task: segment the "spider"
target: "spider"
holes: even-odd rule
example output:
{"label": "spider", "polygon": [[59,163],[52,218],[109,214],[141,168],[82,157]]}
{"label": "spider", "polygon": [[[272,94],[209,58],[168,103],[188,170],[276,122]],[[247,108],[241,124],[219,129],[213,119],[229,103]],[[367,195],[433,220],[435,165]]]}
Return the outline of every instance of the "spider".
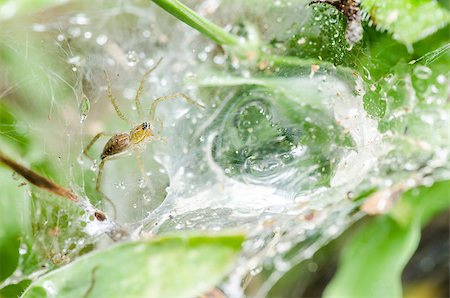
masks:
{"label": "spider", "polygon": [[110,79],[105,70],[105,75],[107,83],[107,96],[115,111],[119,118],[126,122],[133,128],[128,132],[123,132],[114,134],[103,132],[98,133],[87,145],[82,153],[92,161],[96,161],[87,153],[93,145],[103,136],[111,136],[105,145],[100,156],[100,162],[98,166],[98,172],[96,180],[96,190],[102,195],[104,199],[110,203],[113,208],[114,213],[116,212],[114,204],[101,189],[102,184],[103,172],[106,163],[112,159],[119,158],[130,153],[135,153],[141,173],[146,180],[146,177],[140,153],[145,147],[147,143],[153,140],[158,140],[163,141],[163,138],[154,134],[154,122],[158,123],[162,128],[162,121],[155,116],[156,109],[159,104],[166,100],[178,98],[184,99],[189,103],[204,108],[204,106],[198,103],[182,93],[177,93],[157,98],[153,101],[150,107],[148,121],[144,121],[143,113],[140,101],[140,97],[146,80],[152,71],[156,70],[162,59],[158,59],[160,60],[151,68],[145,72],[141,80],[134,99],[137,113],[142,123],[138,124],[133,123],[129,118],[125,116],[119,108],[116,102],[116,98],[112,95]]}

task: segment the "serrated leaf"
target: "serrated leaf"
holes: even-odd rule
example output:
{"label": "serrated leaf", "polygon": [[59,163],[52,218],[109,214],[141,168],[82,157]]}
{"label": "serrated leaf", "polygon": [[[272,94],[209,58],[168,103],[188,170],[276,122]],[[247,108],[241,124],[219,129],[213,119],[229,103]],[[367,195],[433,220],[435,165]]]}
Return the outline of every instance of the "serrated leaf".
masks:
{"label": "serrated leaf", "polygon": [[394,38],[408,46],[432,34],[449,23],[450,19],[450,13],[436,1],[428,0],[395,0],[389,1],[361,0],[362,6],[369,14],[374,23],[378,25],[392,33]]}
{"label": "serrated leaf", "polygon": [[44,297],[48,296],[67,297],[194,297],[213,288],[224,276],[230,269],[237,256],[244,238],[240,235],[219,235],[215,236],[201,235],[180,236],[180,235],[133,242],[120,243],[109,248],[86,255],[69,264],[42,277],[32,284],[22,297]]}

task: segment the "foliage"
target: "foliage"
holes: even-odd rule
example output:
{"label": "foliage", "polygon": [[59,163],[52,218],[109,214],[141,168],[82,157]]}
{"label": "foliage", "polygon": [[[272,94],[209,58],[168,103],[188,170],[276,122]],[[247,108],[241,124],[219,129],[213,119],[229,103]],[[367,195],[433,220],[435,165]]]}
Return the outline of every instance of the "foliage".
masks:
{"label": "foliage", "polygon": [[165,297],[196,296],[208,291],[223,278],[224,274],[229,271],[239,251],[244,237],[236,235],[220,235],[216,236],[196,235],[185,235],[181,236],[167,236],[157,239],[143,240],[118,244],[106,249],[91,253],[79,258],[70,264],[41,277],[30,286],[22,297],[50,297],[55,293],[67,297],[109,296],[113,297],[134,296]]}
{"label": "foliage", "polygon": [[423,187],[407,192],[397,206],[392,210],[390,214],[378,217],[366,222],[347,244],[343,252],[339,269],[333,280],[328,286],[325,293],[325,297],[402,297],[401,274],[407,262],[417,248],[420,238],[421,227],[434,216],[444,211],[450,207],[450,198],[448,190],[450,186],[450,181],[437,183],[429,188]]}
{"label": "foliage", "polygon": [[374,23],[389,31],[393,35],[394,39],[398,40],[409,46],[418,41],[430,35],[446,25],[450,20],[450,13],[445,9],[436,1],[423,0],[417,1],[404,0],[386,1],[364,0],[362,3],[363,9],[367,10]]}
{"label": "foliage", "polygon": [[[362,80],[364,110],[377,121],[379,132],[391,136],[394,149],[388,155],[389,159],[374,171],[378,178],[384,175],[393,182],[408,180],[409,175],[424,168],[429,159],[438,158],[439,150],[422,149],[423,142],[437,149],[448,146],[449,137],[444,116],[449,114],[449,104],[438,99],[448,98],[449,85],[440,82],[448,73],[450,58],[448,36],[450,13],[442,2],[425,0],[361,1],[365,15],[363,40],[350,49],[344,37],[347,24],[346,17],[329,5],[319,4],[304,8],[304,1],[289,1],[309,14],[281,29],[269,40],[260,39],[246,20],[223,29],[176,0],[153,0],[157,5],[206,36],[220,46],[210,51],[224,52],[225,67],[206,63],[198,68],[200,92],[205,98],[229,98],[216,122],[210,128],[222,132],[212,143],[212,159],[231,177],[243,182],[261,172],[270,172],[275,166],[307,172],[309,167],[316,166],[308,178],[295,185],[299,191],[329,186],[342,150],[356,150],[355,140],[321,109],[320,97],[312,85],[295,79],[309,76],[311,82],[315,74],[332,74],[346,82],[354,82],[354,73]],[[0,282],[4,282],[0,297],[18,296],[30,283],[29,276],[43,268],[46,273],[33,281],[23,297],[44,297],[54,291],[68,297],[143,295],[156,296],[195,296],[210,290],[221,282],[235,262],[243,240],[242,236],[181,233],[150,240],[129,241],[98,249],[99,239],[86,235],[77,217],[82,216],[75,208],[33,188],[18,187],[22,181],[4,168],[0,168]],[[0,1],[0,18],[4,23],[0,46],[1,74],[5,74],[7,84],[25,81],[14,96],[0,92],[0,144],[3,149],[22,157],[31,167],[64,184],[92,182],[93,172],[81,177],[55,170],[56,159],[42,151],[41,133],[47,134],[50,148],[64,141],[42,128],[26,135],[21,128],[31,126],[25,121],[39,121],[56,113],[64,114],[64,107],[53,113],[55,99],[62,106],[73,91],[81,96],[76,109],[85,118],[95,106],[84,94],[84,77],[69,87],[62,83],[49,84],[48,71],[65,63],[54,58],[55,50],[39,51],[40,43],[47,50],[54,41],[22,36],[23,28],[17,28],[8,13],[13,1]],[[417,247],[421,228],[436,215],[449,208],[447,164],[433,172],[433,186],[416,188],[407,192],[389,213],[367,220],[344,248],[338,272],[325,291],[326,297],[353,296],[398,297],[402,294],[401,273]],[[15,7],[20,17],[46,7],[54,1],[19,1]],[[382,190],[384,183],[373,183],[369,176],[356,191],[357,202],[362,202],[372,193]],[[308,146],[308,155],[295,163],[290,150]],[[264,1],[264,5],[275,11],[283,1]],[[244,7],[256,6],[255,1],[239,4],[223,1],[225,5]],[[74,79],[71,71],[61,71],[64,81]],[[408,163],[414,163],[414,170],[400,171]],[[90,198],[94,192],[92,184],[85,187]],[[66,166],[77,158],[69,154]],[[25,100],[46,97],[52,101]],[[33,43],[32,50],[20,46]],[[239,60],[245,71],[234,65]],[[302,90],[297,94],[294,85]],[[69,238],[75,245],[66,243]]]}

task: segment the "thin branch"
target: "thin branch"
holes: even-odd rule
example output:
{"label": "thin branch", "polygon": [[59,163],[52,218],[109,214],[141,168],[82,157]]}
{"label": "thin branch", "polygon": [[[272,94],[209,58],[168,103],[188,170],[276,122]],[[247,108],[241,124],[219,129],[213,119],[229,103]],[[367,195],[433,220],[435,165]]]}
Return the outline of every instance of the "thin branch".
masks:
{"label": "thin branch", "polygon": [[79,203],[79,199],[73,192],[58,185],[50,180],[23,166],[17,163],[0,152],[0,161],[13,170],[19,174],[27,180],[32,184],[47,191],[60,196],[65,197],[70,200],[76,203]]}
{"label": "thin branch", "polygon": [[[73,202],[83,210],[92,214],[98,221],[102,222],[109,220],[106,213],[93,207],[90,203],[83,200],[80,200],[78,196],[70,190],[61,186],[37,173],[32,170],[21,165],[5,155],[0,150],[0,162],[19,174],[32,184],[46,191],[67,199]],[[114,241],[120,240],[128,236],[128,233],[118,224],[110,220],[111,224],[111,228],[105,233]]]}

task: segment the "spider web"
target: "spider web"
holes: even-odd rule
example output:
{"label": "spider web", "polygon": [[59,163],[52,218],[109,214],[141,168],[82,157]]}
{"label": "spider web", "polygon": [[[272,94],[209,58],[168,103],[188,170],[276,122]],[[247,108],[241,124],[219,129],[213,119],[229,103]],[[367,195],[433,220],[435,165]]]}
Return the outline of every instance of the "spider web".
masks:
{"label": "spider web", "polygon": [[[111,206],[104,203],[95,188],[98,159],[107,138],[100,139],[89,153],[97,158],[96,164],[80,154],[92,137],[99,132],[127,132],[132,128],[117,116],[107,98],[104,71],[108,73],[121,111],[137,124],[144,120],[137,117],[134,97],[143,73],[163,57],[162,63],[149,77],[141,97],[144,112],[158,96],[182,92],[208,106],[203,111],[179,99],[162,103],[156,112],[164,125],[160,132],[167,142],[151,142],[142,153],[145,178],[133,154],[107,162],[102,187],[117,209],[116,219],[133,234],[158,234],[174,230],[243,231],[249,236],[237,265],[221,287],[231,297],[242,296],[248,283],[263,271],[268,272],[254,295],[265,296],[281,276],[301,261],[311,258],[317,250],[344,231],[347,226],[364,215],[352,197],[368,189],[388,187],[406,180],[419,171],[418,163],[432,161],[433,169],[441,169],[431,179],[448,179],[448,150],[443,139],[422,140],[431,146],[427,154],[394,175],[387,175],[390,169],[419,153],[415,151],[402,159],[392,151],[394,143],[389,137],[397,132],[380,132],[378,121],[368,115],[363,106],[363,98],[369,85],[367,77],[349,78],[332,69],[321,69],[313,74],[310,68],[300,68],[288,75],[253,76],[245,65],[235,65],[231,70],[227,68],[227,56],[216,46],[150,4],[123,2],[117,5],[99,2],[94,5],[83,3],[57,6],[52,12],[52,21],[47,20],[44,13],[33,19],[6,27],[1,39],[4,47],[25,61],[17,64],[30,69],[26,77],[11,77],[1,93],[3,97],[19,99],[9,102],[12,123],[1,123],[1,136],[9,139],[11,153],[28,144],[40,144],[40,152],[23,149],[23,158],[31,164],[41,161],[40,169],[63,185],[69,185],[82,196],[112,213]],[[99,230],[74,207],[38,191],[31,191],[30,196],[31,231],[22,239],[20,264],[12,282],[66,263],[77,256],[95,248],[110,245],[108,239],[98,236]],[[294,34],[285,28],[300,28],[304,25],[295,20],[308,18],[310,12],[300,4],[293,10],[282,0],[271,14],[263,4],[256,10],[223,1],[198,1],[191,5],[220,25],[237,24],[245,19],[254,24],[265,43]],[[430,110],[427,114],[437,128],[449,121]],[[405,142],[420,147],[415,128],[411,127],[412,132]],[[389,117],[405,119],[395,106],[387,112]],[[417,105],[412,87],[405,86],[411,93],[411,105]],[[319,21],[328,26],[333,14]],[[344,48],[335,59],[341,60],[347,54]],[[419,76],[424,74],[424,69],[418,69]],[[314,140],[322,134],[325,140]],[[401,78],[406,85],[409,79]]]}

